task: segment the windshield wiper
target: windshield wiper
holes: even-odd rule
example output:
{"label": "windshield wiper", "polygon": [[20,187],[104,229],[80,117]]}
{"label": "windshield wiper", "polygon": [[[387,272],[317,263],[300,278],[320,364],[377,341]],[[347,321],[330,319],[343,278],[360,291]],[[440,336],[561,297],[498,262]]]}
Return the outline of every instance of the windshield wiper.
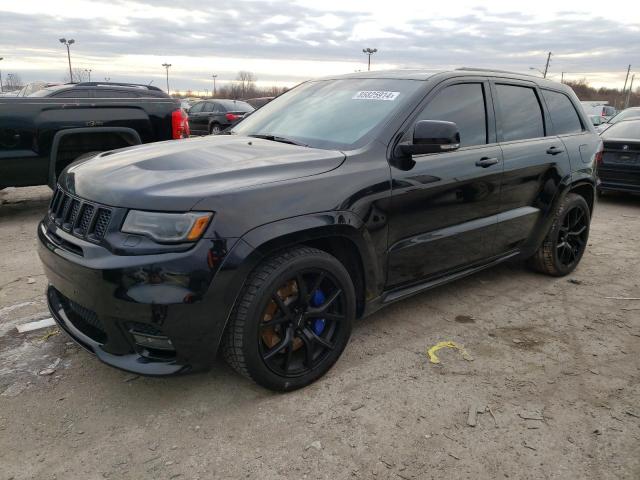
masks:
{"label": "windshield wiper", "polygon": [[309,147],[309,145],[284,137],[275,135],[261,134],[253,134],[247,136],[257,138],[278,142],[300,146]]}

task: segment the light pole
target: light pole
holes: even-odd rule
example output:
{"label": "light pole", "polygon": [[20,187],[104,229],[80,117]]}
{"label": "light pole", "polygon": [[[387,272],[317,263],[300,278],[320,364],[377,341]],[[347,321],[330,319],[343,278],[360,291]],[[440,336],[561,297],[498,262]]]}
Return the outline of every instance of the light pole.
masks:
{"label": "light pole", "polygon": [[84,69],[84,72],[88,74],[88,81],[91,82],[91,75],[92,69]]}
{"label": "light pole", "polygon": [[217,96],[216,95],[216,79],[218,75],[217,74],[213,74],[212,76],[213,80],[213,97]]}
{"label": "light pole", "polygon": [[[1,70],[0,71],[0,93],[4,92],[3,91],[2,79]],[[0,57],[0,61],[4,60],[3,59],[3,57]]]}
{"label": "light pole", "polygon": [[371,59],[371,55],[372,55],[377,52],[377,49],[376,48],[370,49],[372,48],[366,48],[361,51],[367,55],[368,55],[368,71],[370,71]]}
{"label": "light pole", "polygon": [[169,79],[168,75],[169,73],[169,69],[172,65],[168,63],[163,63],[162,66],[165,67],[166,71],[166,80],[167,92],[168,96],[170,94],[169,87]]}
{"label": "light pole", "polygon": [[552,54],[552,52],[548,52],[547,60],[546,63],[543,75],[543,78],[546,78],[550,63]]}
{"label": "light pole", "polygon": [[71,65],[70,54],[70,45],[74,44],[75,40],[74,39],[70,39],[68,40],[64,38],[59,38],[59,42],[65,45],[67,49],[70,79],[70,83],[73,83],[73,78]]}

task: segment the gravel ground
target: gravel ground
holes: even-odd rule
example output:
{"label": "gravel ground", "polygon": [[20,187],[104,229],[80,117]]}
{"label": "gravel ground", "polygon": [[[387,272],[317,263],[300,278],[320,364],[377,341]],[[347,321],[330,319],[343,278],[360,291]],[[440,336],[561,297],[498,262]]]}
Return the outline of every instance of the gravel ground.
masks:
{"label": "gravel ground", "polygon": [[[605,297],[640,297],[640,197],[608,196],[601,200],[595,214],[589,248],[578,270],[568,278],[554,279],[527,271],[520,263],[507,264],[401,302],[357,323],[345,354],[328,375],[307,389],[283,395],[271,393],[234,374],[222,362],[209,373],[169,378],[142,378],[107,367],[79,348],[55,328],[18,335],[15,325],[47,316],[43,293],[46,283],[36,252],[35,228],[51,194],[45,187],[0,191],[0,479],[198,479],[239,478],[272,479],[297,478],[432,479],[640,479],[640,301],[611,299]],[[463,344],[473,359],[467,360],[453,349],[439,350],[440,365],[430,364],[425,349],[448,339]],[[468,426],[468,410],[477,410],[477,426]],[[52,365],[55,372],[47,376],[38,374]]]}

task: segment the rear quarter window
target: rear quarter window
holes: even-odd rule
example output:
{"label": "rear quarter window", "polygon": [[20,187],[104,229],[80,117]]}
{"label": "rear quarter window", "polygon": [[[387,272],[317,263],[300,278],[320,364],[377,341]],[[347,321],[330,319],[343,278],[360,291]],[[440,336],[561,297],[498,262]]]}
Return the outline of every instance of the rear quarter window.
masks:
{"label": "rear quarter window", "polygon": [[578,133],[582,133],[584,129],[579,116],[572,102],[565,94],[543,89],[542,92],[550,115],[554,130],[555,135],[562,135]]}
{"label": "rear quarter window", "polygon": [[534,89],[530,87],[502,84],[496,84],[497,101],[503,142],[544,137],[544,125],[541,107]]}

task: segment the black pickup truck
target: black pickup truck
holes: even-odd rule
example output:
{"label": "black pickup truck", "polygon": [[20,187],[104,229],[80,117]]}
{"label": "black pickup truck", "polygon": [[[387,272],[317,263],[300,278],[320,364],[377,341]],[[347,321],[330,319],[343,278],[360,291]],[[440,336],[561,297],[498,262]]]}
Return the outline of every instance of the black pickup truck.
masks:
{"label": "black pickup truck", "polygon": [[143,85],[110,83],[86,82],[51,87],[26,98],[0,97],[0,189],[11,186],[27,186],[47,184],[53,187],[60,172],[69,164],[79,158],[99,152],[140,144],[187,137],[189,133],[187,114],[180,107],[179,101],[170,97],[156,87]]}

